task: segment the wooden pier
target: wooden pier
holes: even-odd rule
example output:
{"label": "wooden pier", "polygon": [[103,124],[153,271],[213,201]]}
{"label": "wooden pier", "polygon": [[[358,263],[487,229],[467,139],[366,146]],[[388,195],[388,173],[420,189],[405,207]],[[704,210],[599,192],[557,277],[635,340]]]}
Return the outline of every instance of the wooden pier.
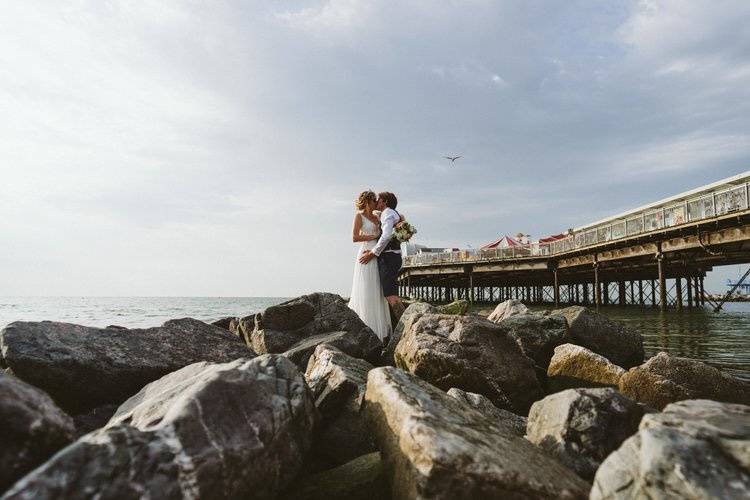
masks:
{"label": "wooden pier", "polygon": [[399,279],[401,295],[432,301],[468,300],[472,302],[497,302],[512,298],[533,304],[632,305],[679,309],[703,306],[706,300],[704,277],[715,266],[750,263],[750,171],[740,175],[641,207],[622,214],[575,229],[565,238],[543,245],[531,243],[518,248],[417,254],[405,257]]}

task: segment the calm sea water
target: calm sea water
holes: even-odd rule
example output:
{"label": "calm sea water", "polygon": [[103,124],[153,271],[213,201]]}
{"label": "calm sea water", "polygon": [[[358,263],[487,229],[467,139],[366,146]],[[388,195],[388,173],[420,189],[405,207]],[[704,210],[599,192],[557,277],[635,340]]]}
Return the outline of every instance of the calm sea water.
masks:
{"label": "calm sea water", "polygon": [[[144,327],[157,326],[170,319],[188,317],[210,322],[223,317],[248,315],[287,300],[286,298],[266,297],[50,297],[0,297],[0,328],[13,321],[20,320],[36,321],[51,320],[101,327],[113,324],[128,327]],[[672,354],[702,360],[744,379],[750,380],[750,303],[727,303],[723,312],[715,313],[708,309],[661,312],[655,309],[604,307],[601,312],[628,325],[642,334],[648,356],[663,350]]]}

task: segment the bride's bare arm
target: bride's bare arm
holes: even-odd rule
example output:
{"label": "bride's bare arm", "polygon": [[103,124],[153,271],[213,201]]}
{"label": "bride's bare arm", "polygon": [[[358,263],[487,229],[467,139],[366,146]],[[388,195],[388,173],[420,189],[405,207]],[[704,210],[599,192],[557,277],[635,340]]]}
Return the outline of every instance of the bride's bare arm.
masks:
{"label": "bride's bare arm", "polygon": [[377,238],[377,236],[369,235],[364,235],[360,234],[362,226],[362,215],[358,213],[355,215],[353,223],[352,240],[354,243],[361,242],[370,241]]}

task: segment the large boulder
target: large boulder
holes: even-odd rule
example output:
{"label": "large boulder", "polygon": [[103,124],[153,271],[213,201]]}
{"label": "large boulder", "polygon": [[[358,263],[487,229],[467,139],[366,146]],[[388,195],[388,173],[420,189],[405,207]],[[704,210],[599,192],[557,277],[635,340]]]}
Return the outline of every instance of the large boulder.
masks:
{"label": "large boulder", "polygon": [[368,371],[373,368],[368,362],[349,356],[330,344],[320,344],[315,350],[309,361],[305,374],[305,378],[311,390],[321,417],[313,446],[316,465],[329,467],[343,464],[357,457],[376,450],[362,411]]}
{"label": "large boulder", "polygon": [[360,359],[372,359],[372,353],[370,350],[370,344],[361,342],[361,337],[356,336],[344,331],[312,335],[303,339],[296,343],[288,350],[282,354],[291,360],[303,371],[308,364],[310,358],[318,346],[325,344],[334,346],[350,356]]}
{"label": "large boulder", "polygon": [[244,332],[252,347],[258,354],[287,352],[310,337],[337,332],[345,332],[349,345],[358,345],[357,352],[345,350],[343,343],[338,346],[353,356],[363,358],[374,364],[379,361],[382,344],[375,334],[346,303],[340,296],[329,293],[317,293],[299,297],[281,304],[267,308],[264,312],[255,315],[252,321],[252,331],[250,331],[250,321],[244,317],[240,322],[240,330]]}
{"label": "large boulder", "polygon": [[335,468],[314,474],[302,476],[280,497],[297,500],[384,500],[389,499],[388,486],[383,474],[382,460],[379,452],[373,452],[356,458]]}
{"label": "large boulder", "polygon": [[224,364],[200,362],[176,371],[145,387],[121,406],[106,427],[82,437],[14,485],[2,499],[55,498],[81,499],[95,496],[102,499],[138,498],[275,498],[297,474],[310,444],[315,412],[313,400],[303,377],[290,361],[279,355],[267,355],[252,359],[240,359]]}
{"label": "large boulder", "polygon": [[657,499],[678,498],[701,499],[750,499],[750,406],[730,404],[706,400],[689,400],[669,405],[662,412],[644,416],[638,433],[625,441],[621,447],[605,459],[595,475],[591,500],[647,498]]}
{"label": "large boulder", "polygon": [[394,355],[396,347],[404,331],[410,328],[412,324],[420,318],[423,314],[436,312],[436,308],[428,303],[421,302],[417,302],[411,304],[407,307],[399,320],[382,352],[382,363],[385,365],[395,365]]}
{"label": "large boulder", "polygon": [[642,365],[631,369],[621,377],[619,384],[620,391],[628,397],[660,409],[671,403],[688,399],[710,399],[719,401],[746,404],[750,404],[750,383],[738,379],[702,362],[686,358],[671,356],[665,352],[660,352]]}
{"label": "large boulder", "polygon": [[524,314],[515,314],[499,322],[510,331],[510,333],[527,356],[532,359],[545,374],[556,347],[563,343],[567,330],[567,325],[565,317],[558,315]]}
{"label": "large boulder", "polygon": [[643,340],[640,334],[627,328],[619,322],[614,321],[603,315],[581,306],[571,306],[565,308],[552,311],[552,314],[559,314],[565,316],[569,328],[567,342],[582,346],[605,357],[614,363],[625,368],[629,368],[641,364],[644,358]]}
{"label": "large boulder", "polygon": [[601,462],[624,441],[638,430],[638,426],[644,413],[642,406],[618,393],[614,388],[598,388],[596,389],[569,389],[546,397],[532,406],[529,415],[527,429],[527,439],[546,450],[585,479],[592,479]]}
{"label": "large boulder", "polygon": [[47,394],[13,376],[0,373],[0,448],[0,492],[4,491],[25,474],[45,461],[53,454],[73,440],[75,431],[73,420],[57,406]]}
{"label": "large boulder", "polygon": [[226,362],[243,357],[252,357],[256,355],[227,330],[190,318],[166,321],[161,327],[142,329],[103,329],[58,322],[13,322],[0,331],[0,347],[4,362],[20,378],[44,390],[64,409],[71,413],[81,413],[105,404],[118,404],[139,391],[144,385],[180,368],[198,361]]}
{"label": "large boulder", "polygon": [[532,403],[544,395],[535,372],[533,362],[523,353],[508,329],[480,317],[431,314],[423,314],[403,335],[396,349],[395,356],[396,365],[447,391],[453,387],[484,395],[495,405],[524,416]]}
{"label": "large boulder", "polygon": [[529,314],[529,309],[522,302],[516,299],[510,299],[498,304],[493,311],[489,314],[488,319],[489,320],[496,323],[513,316],[523,314]]}
{"label": "large boulder", "polygon": [[521,437],[525,436],[527,424],[527,418],[515,414],[509,411],[494,406],[489,399],[482,395],[468,392],[456,388],[452,388],[446,392],[451,397],[480,412],[500,425],[507,426],[511,432]]}
{"label": "large boulder", "polygon": [[625,373],[624,369],[614,364],[604,357],[576,344],[564,344],[554,348],[554,353],[547,369],[547,386],[553,392],[571,388],[584,387],[618,387],[620,379]]}
{"label": "large boulder", "polygon": [[393,498],[406,499],[433,498],[446,499],[503,498],[554,499],[587,498],[589,485],[567,468],[545,455],[542,451],[494,421],[413,375],[393,367],[382,367],[369,371],[366,395],[367,412],[382,455],[385,473],[391,485]]}

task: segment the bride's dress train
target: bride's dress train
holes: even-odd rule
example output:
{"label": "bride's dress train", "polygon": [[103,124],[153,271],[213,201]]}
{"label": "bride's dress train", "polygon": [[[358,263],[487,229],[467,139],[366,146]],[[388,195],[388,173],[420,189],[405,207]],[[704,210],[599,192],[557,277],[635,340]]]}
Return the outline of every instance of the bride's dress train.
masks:
{"label": "bride's dress train", "polygon": [[[367,264],[360,264],[359,259],[362,253],[375,247],[377,240],[371,240],[361,244],[355,263],[354,269],[352,289],[349,302],[349,307],[356,312],[366,325],[371,328],[381,341],[391,334],[391,322],[389,305],[382,293],[378,268],[377,259],[370,260]],[[366,217],[360,215],[362,219],[361,235],[378,235],[378,226]]]}

